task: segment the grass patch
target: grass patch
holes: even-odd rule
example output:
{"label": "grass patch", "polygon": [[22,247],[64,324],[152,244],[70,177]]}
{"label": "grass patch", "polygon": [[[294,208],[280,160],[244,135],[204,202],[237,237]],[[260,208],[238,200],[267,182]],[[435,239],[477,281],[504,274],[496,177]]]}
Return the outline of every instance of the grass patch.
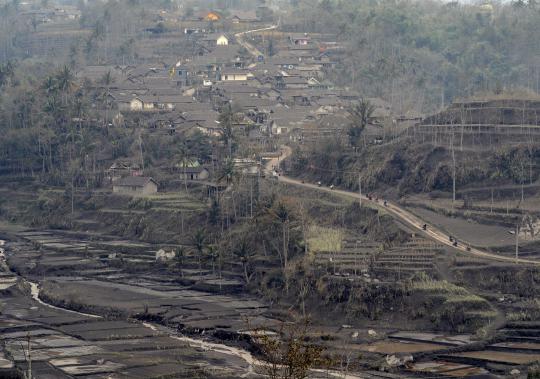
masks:
{"label": "grass patch", "polygon": [[308,231],[308,246],[311,252],[340,252],[342,248],[342,242],[344,234],[342,230],[338,229],[328,228],[317,226],[311,226]]}
{"label": "grass patch", "polygon": [[446,281],[426,280],[422,280],[420,281],[413,281],[411,284],[411,289],[414,290],[432,292],[439,294],[448,294],[462,296],[471,296],[471,294],[464,288],[453,284]]}
{"label": "grass patch", "polygon": [[446,297],[445,303],[467,303],[471,304],[476,303],[484,303],[488,304],[486,300],[476,295],[472,294],[467,294],[469,295],[461,295],[451,296],[447,298]]}

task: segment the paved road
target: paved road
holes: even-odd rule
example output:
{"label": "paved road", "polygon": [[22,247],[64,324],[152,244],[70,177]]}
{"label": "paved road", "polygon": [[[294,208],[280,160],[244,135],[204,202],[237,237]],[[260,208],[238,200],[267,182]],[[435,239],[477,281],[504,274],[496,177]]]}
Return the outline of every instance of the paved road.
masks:
{"label": "paved road", "polygon": [[[498,255],[490,252],[472,247],[467,248],[470,244],[466,241],[460,241],[457,247],[454,247],[449,240],[449,235],[435,226],[429,224],[415,215],[398,205],[388,201],[386,207],[381,201],[369,200],[366,196],[362,195],[361,199],[362,203],[368,203],[385,211],[392,216],[403,222],[412,228],[424,234],[431,239],[435,241],[459,251],[465,254],[482,258],[506,262],[540,266],[540,260],[522,259],[516,259],[512,257]],[[324,192],[360,199],[360,194],[353,192],[337,189],[332,189],[325,187],[320,187],[316,184],[304,183],[300,180],[282,175],[278,177],[278,181],[284,183],[298,186]],[[274,158],[269,161],[266,166],[267,173],[271,176],[272,171],[272,167],[279,167],[279,163],[292,154],[291,148],[287,146],[282,146],[282,155],[278,158]],[[427,230],[423,230],[423,224],[427,224]]]}
{"label": "paved road", "polygon": [[276,29],[279,25],[273,25],[268,27],[246,31],[235,34],[238,43],[245,48],[250,54],[256,58],[262,55],[264,54],[255,47],[249,43],[244,40],[244,36],[248,34],[263,31]]}

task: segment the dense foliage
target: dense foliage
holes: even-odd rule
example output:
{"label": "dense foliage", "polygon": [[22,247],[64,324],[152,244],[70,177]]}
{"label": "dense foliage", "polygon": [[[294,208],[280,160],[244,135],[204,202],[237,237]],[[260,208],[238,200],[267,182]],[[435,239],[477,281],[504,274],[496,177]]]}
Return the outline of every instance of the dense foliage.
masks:
{"label": "dense foliage", "polygon": [[538,62],[540,51],[540,30],[537,26],[540,21],[540,7],[534,2],[490,3],[480,6],[455,2],[378,0],[370,1],[340,0],[295,0],[294,13],[283,22],[289,30],[303,32],[336,33],[339,41],[344,43],[343,61],[331,76],[338,84],[351,85],[362,92],[391,100],[395,109],[406,110],[410,107],[419,109],[430,110],[442,104],[447,104],[457,96],[467,96],[479,91],[490,90],[494,91],[521,86],[538,92],[540,69]]}

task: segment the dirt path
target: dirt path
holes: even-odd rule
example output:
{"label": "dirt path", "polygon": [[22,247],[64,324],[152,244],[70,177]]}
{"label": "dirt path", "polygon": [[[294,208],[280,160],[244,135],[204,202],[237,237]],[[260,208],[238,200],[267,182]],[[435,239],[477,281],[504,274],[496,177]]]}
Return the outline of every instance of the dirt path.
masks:
{"label": "dirt path", "polygon": [[[355,198],[367,203],[380,209],[403,222],[429,238],[464,254],[481,258],[519,264],[523,264],[540,266],[540,260],[536,260],[507,257],[491,253],[487,251],[472,247],[468,241],[461,241],[456,248],[449,240],[448,234],[441,230],[396,204],[389,202],[385,205],[380,201],[367,199],[367,197],[354,192],[324,187],[320,187],[316,184],[304,183],[302,181],[286,176],[279,176],[278,181],[284,183],[311,189],[322,192],[332,193],[343,196]],[[288,157],[292,154],[292,149],[286,145],[281,148],[282,153],[280,157],[271,159],[266,166],[267,172],[271,173],[271,168],[274,166],[279,167],[279,163]],[[426,230],[422,229],[424,224],[427,226]]]}

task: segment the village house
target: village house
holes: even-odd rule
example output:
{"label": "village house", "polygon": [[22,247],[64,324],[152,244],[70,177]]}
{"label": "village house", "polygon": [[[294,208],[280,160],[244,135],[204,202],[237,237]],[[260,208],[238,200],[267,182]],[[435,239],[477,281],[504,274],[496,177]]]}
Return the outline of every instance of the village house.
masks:
{"label": "village house", "polygon": [[210,12],[205,12],[203,18],[206,21],[218,21],[222,19],[222,18],[221,14],[216,11],[208,11]]}
{"label": "village house", "polygon": [[113,163],[107,171],[107,175],[110,181],[114,181],[123,177],[130,176],[142,176],[142,170],[138,164],[127,161],[118,161]]}
{"label": "village house", "polygon": [[130,105],[130,110],[134,112],[168,111],[171,111],[184,104],[190,104],[194,102],[193,98],[187,96],[177,95],[166,95],[162,96],[150,95],[143,95],[135,98],[131,100]]}
{"label": "village house", "polygon": [[235,11],[237,12],[233,13],[230,19],[233,24],[242,24],[258,22],[259,20],[257,16],[255,11]]}
{"label": "village house", "polygon": [[212,47],[221,46],[227,46],[233,42],[233,38],[223,33],[210,33],[205,36],[201,39],[200,40],[204,45],[205,46],[211,49]]}
{"label": "village house", "polygon": [[282,57],[273,57],[268,63],[274,67],[277,68],[285,69],[293,70],[291,69],[296,69],[301,63],[302,62],[298,59],[300,58]]}
{"label": "village house", "polygon": [[279,78],[276,84],[276,88],[301,89],[309,87],[308,86],[308,81],[305,79],[301,77],[297,76],[284,76],[280,78]]}
{"label": "village house", "polygon": [[236,158],[232,160],[235,170],[243,175],[250,175],[255,176],[259,174],[260,166],[256,160],[249,158]]}
{"label": "village house", "polygon": [[307,33],[294,33],[290,35],[289,36],[289,41],[294,45],[307,45],[311,43],[311,37],[309,37]]}
{"label": "village house", "polygon": [[195,15],[184,17],[183,20],[185,22],[191,22],[189,23],[207,21],[214,22],[219,21],[223,18],[222,17],[221,13],[217,11],[210,11],[206,10],[208,11],[201,11],[195,14]]}
{"label": "village house", "polygon": [[222,70],[220,77],[221,77],[221,81],[247,81],[249,77],[253,76],[248,72],[250,71],[246,70],[224,70],[223,72]]}
{"label": "village house", "polygon": [[230,38],[224,34],[221,34],[216,40],[216,45],[219,46],[225,46],[229,45],[229,42]]}
{"label": "village house", "polygon": [[115,104],[118,110],[122,112],[124,111],[128,111],[132,110],[131,107],[132,109],[131,103],[135,96],[134,95],[130,93],[118,92],[112,92],[114,93],[110,93],[108,97],[109,97],[108,102],[111,104]]}
{"label": "village house", "polygon": [[181,180],[194,180],[198,181],[201,180],[205,180],[209,178],[209,172],[205,167],[199,166],[195,166],[197,167],[183,167],[179,169],[179,176]]}
{"label": "village house", "polygon": [[294,129],[303,125],[305,122],[308,116],[306,113],[294,108],[286,108],[284,107],[278,111],[276,110],[269,115],[269,130],[272,135],[285,135]]}
{"label": "village house", "polygon": [[118,194],[134,196],[148,195],[152,194],[157,193],[158,189],[158,185],[156,181],[150,177],[134,176],[127,177],[121,178],[113,182],[113,192]]}

